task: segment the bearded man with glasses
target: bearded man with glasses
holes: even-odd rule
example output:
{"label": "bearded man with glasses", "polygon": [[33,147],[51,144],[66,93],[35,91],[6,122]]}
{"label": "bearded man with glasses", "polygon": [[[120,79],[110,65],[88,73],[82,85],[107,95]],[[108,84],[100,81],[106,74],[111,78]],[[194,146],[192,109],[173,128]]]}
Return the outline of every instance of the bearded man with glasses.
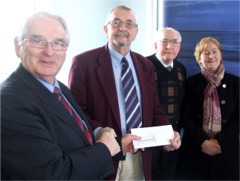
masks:
{"label": "bearded man with glasses", "polygon": [[[136,38],[138,31],[138,27],[134,11],[126,6],[118,6],[109,11],[104,29],[108,42],[105,46],[90,50],[77,55],[73,59],[73,63],[70,71],[69,82],[69,87],[85,114],[89,119],[91,125],[96,133],[106,126],[113,128],[117,135],[117,139],[122,148],[121,152],[114,157],[115,173],[108,177],[109,180],[151,180],[151,148],[141,149],[138,150],[134,149],[132,141],[140,139],[131,133],[131,128],[146,127],[161,125],[170,125],[169,121],[160,104],[157,96],[153,65],[146,58],[130,49],[132,43]],[[172,143],[164,146],[167,151],[178,149],[181,143],[179,134],[175,131],[175,137],[169,141]],[[136,109],[131,109],[136,102]],[[131,148],[125,146],[130,144]],[[129,87],[129,94],[126,93]],[[131,97],[133,101],[128,101]],[[130,110],[132,110],[132,114],[129,114]],[[127,76],[129,79],[125,82]],[[126,95],[135,95],[133,96],[125,96]],[[130,125],[128,123],[135,123]]]}

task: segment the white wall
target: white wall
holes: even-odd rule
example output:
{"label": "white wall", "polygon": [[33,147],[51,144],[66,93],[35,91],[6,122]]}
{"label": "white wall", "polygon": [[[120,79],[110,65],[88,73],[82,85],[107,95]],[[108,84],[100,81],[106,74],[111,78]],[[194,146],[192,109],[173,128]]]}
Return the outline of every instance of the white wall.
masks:
{"label": "white wall", "polygon": [[132,50],[142,54],[142,55],[146,56],[153,52],[151,48],[152,44],[152,21],[146,20],[153,17],[153,12],[152,2],[157,0],[20,0],[0,0],[0,15],[2,27],[0,30],[1,41],[0,48],[0,82],[3,80],[16,68],[20,61],[15,55],[13,43],[13,40],[21,21],[27,14],[31,13],[35,10],[47,10],[60,15],[66,20],[70,31],[71,38],[66,60],[64,66],[57,76],[59,80],[63,82],[67,85],[68,79],[68,75],[71,64],[72,57],[77,54],[90,49],[102,46],[107,42],[103,29],[108,11],[112,8],[118,5],[125,5],[134,9],[137,17],[137,22],[139,25],[139,32],[135,41],[132,45]]}
{"label": "white wall", "polygon": [[28,14],[34,11],[34,5],[33,0],[24,0],[20,1],[16,0],[1,0],[0,3],[0,20],[1,24],[0,33],[0,82],[1,82],[14,70],[15,70],[19,63],[20,62],[18,58],[16,57],[14,49],[14,39],[18,31],[21,24],[21,23]]}

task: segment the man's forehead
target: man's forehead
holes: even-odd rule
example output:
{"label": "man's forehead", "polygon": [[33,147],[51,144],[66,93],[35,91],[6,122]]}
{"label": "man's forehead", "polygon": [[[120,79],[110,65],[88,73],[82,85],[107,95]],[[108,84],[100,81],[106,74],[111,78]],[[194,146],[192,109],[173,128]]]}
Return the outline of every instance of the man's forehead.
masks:
{"label": "man's forehead", "polygon": [[119,18],[119,19],[124,18],[127,20],[132,21],[134,21],[135,23],[136,20],[134,12],[132,11],[127,10],[123,9],[116,9],[112,11],[109,17],[112,19]]}

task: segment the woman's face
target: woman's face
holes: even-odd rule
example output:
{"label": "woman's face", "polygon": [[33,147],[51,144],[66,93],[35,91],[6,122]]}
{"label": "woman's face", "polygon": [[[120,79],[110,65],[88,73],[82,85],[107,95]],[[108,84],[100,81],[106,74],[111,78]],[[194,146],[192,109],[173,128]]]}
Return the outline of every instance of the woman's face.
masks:
{"label": "woman's face", "polygon": [[220,64],[222,60],[222,54],[220,50],[215,43],[211,42],[210,41],[207,45],[206,49],[202,52],[199,63],[206,69],[209,71],[216,71]]}

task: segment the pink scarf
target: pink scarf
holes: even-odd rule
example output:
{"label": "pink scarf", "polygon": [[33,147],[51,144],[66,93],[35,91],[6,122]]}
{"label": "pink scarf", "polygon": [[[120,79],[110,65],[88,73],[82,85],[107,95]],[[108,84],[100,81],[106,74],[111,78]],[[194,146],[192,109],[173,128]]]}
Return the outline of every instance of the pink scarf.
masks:
{"label": "pink scarf", "polygon": [[207,133],[210,138],[214,137],[217,133],[221,131],[221,112],[217,88],[221,83],[221,81],[224,75],[225,70],[223,64],[221,63],[219,67],[216,71],[215,73],[210,72],[201,66],[201,72],[202,74],[208,82],[208,84],[205,89],[204,92],[203,112],[203,130]]}

